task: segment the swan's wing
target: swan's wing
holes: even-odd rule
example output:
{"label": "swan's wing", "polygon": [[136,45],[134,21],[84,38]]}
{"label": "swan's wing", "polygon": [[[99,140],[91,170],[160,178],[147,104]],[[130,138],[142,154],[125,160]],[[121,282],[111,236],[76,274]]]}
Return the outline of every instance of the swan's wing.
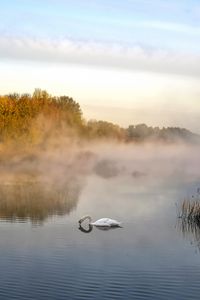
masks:
{"label": "swan's wing", "polygon": [[120,226],[121,223],[115,220],[108,218],[103,218],[101,219],[100,219],[95,222],[91,223],[91,225],[98,226],[102,226],[106,227],[107,225],[107,227],[116,226]]}
{"label": "swan's wing", "polygon": [[106,218],[101,218],[103,219],[100,219],[92,223],[91,224],[95,226],[105,226],[103,227],[108,226],[110,227],[110,225],[108,221],[110,219]]}
{"label": "swan's wing", "polygon": [[113,219],[108,219],[108,224],[109,222],[110,226],[120,226],[121,224],[122,223],[118,221]]}
{"label": "swan's wing", "polygon": [[98,226],[111,226],[107,224],[109,223],[106,222],[106,218],[101,218],[103,219],[100,219],[92,223],[91,224],[91,225]]}

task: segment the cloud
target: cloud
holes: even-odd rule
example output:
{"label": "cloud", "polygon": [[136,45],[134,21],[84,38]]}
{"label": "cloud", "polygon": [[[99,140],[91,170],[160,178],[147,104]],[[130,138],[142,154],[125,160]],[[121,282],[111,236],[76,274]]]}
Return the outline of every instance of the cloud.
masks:
{"label": "cloud", "polygon": [[186,24],[170,22],[158,21],[144,21],[140,22],[137,22],[138,26],[146,28],[149,28],[162,30],[169,31],[186,34],[199,37],[198,36],[200,35],[200,27],[188,25]]}
{"label": "cloud", "polygon": [[200,57],[197,55],[178,53],[144,47],[138,45],[130,46],[122,46],[119,44],[100,43],[85,41],[76,41],[68,39],[57,40],[15,37],[16,38],[5,36],[0,38],[0,59],[6,59],[25,60],[47,62],[66,64],[64,63],[82,64],[111,68],[125,69],[133,71],[136,70],[185,75],[200,77]]}

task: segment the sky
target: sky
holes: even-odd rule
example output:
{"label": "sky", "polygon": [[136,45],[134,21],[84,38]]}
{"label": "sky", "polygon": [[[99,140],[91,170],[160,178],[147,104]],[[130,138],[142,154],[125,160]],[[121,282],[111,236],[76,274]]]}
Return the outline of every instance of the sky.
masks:
{"label": "sky", "polygon": [[200,1],[194,0],[75,0],[18,0],[6,1],[0,0],[0,94],[16,92],[22,93],[26,92],[31,93],[37,88],[46,89],[50,94],[71,96],[81,105],[84,115],[88,119],[102,119],[123,125],[145,123],[150,126],[181,126],[200,133],[199,119],[200,115],[200,81]]}

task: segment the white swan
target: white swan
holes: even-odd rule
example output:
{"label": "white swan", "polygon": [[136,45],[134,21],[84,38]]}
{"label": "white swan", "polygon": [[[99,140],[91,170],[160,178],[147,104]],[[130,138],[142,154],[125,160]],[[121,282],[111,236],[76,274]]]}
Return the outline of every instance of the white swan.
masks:
{"label": "white swan", "polygon": [[94,222],[91,222],[92,220],[90,216],[87,215],[83,217],[78,221],[81,226],[81,224],[82,222],[87,219],[89,220],[89,224],[94,226],[101,227],[119,227],[121,224],[122,223],[115,220],[108,218],[102,218]]}

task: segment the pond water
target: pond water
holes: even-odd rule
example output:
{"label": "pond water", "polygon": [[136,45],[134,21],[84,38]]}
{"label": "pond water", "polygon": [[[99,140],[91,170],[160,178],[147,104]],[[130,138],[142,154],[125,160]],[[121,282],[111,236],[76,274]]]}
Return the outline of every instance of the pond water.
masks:
{"label": "pond water", "polygon": [[[102,176],[99,172],[88,174],[83,186],[70,185],[65,193],[60,193],[52,186],[44,191],[40,185],[27,183],[22,185],[18,183],[16,186],[7,184],[1,186],[0,201],[0,299],[38,299],[145,299],[199,299],[200,289],[200,259],[198,235],[182,226],[181,220],[177,218],[176,204],[182,201],[184,197],[194,194],[199,183],[198,172],[191,177],[191,172],[182,172],[179,167],[178,174],[150,178],[142,172],[134,171],[131,175],[125,172],[117,175],[112,172],[107,176]],[[88,232],[88,225],[86,220],[81,231],[77,222],[84,214],[89,214],[94,220],[104,217],[108,217],[122,221],[122,228],[103,230],[94,227]]]}

